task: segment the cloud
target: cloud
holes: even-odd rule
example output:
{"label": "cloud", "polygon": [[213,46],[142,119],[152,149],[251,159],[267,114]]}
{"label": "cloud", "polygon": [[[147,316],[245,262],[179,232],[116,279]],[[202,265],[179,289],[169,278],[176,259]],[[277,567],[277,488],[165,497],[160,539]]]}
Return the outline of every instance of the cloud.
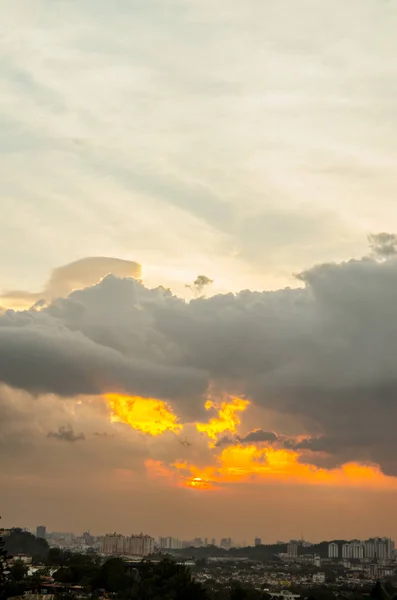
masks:
{"label": "cloud", "polygon": [[[74,300],[73,296],[61,304],[39,312],[33,310],[22,312],[7,311],[0,319],[0,381],[14,387],[36,394],[52,393],[62,396],[89,394],[95,395],[116,392],[166,399],[171,398],[176,401],[196,395],[201,396],[205,391],[208,382],[205,373],[188,366],[180,366],[168,363],[163,356],[156,356],[156,347],[152,353],[146,344],[145,352],[140,352],[140,347],[148,339],[140,340],[138,327],[130,339],[130,345],[125,354],[111,346],[118,347],[135,323],[122,323],[122,300],[116,300],[119,304],[118,308],[111,308],[118,288],[123,287],[128,292],[141,284],[131,280],[117,280],[111,275],[95,289],[87,289],[87,295],[107,299],[109,292],[113,300],[106,307],[107,322],[100,322],[101,305],[92,302],[87,314],[87,306]],[[146,336],[150,336],[150,328],[142,319],[146,327],[143,332]],[[132,307],[131,312],[139,313],[140,309]],[[82,325],[78,331],[79,320]]]}
{"label": "cloud", "polygon": [[[181,423],[198,422],[204,431],[219,419],[204,409],[207,390],[211,390],[209,406],[221,406],[225,394],[249,400],[252,408],[240,413],[244,429],[251,409],[259,410],[255,430],[242,437],[239,423],[235,433],[241,444],[293,439],[306,460],[315,464],[325,460],[330,467],[351,461],[379,464],[386,474],[397,474],[397,463],[393,449],[393,424],[397,416],[397,258],[393,254],[386,261],[367,257],[338,264],[320,264],[300,274],[302,288],[263,292],[246,291],[186,301],[161,288],[149,289],[135,280],[107,276],[98,284],[59,299],[40,311],[6,312],[0,317],[0,381],[34,394],[51,393],[61,396],[101,395],[106,392],[166,400]],[[272,434],[261,411],[277,415],[277,429]],[[219,442],[220,435],[230,436],[226,412],[214,441]],[[178,443],[179,453],[191,450]],[[302,436],[310,441],[300,442]]]}
{"label": "cloud", "polygon": [[190,289],[194,294],[196,297],[200,297],[202,294],[205,288],[209,286],[213,283],[215,283],[210,278],[204,275],[199,275],[194,281],[192,285],[187,285],[186,287]]}
{"label": "cloud", "polygon": [[278,436],[274,433],[259,429],[251,432],[242,437],[237,435],[232,437],[228,436],[224,436],[219,439],[216,444],[217,447],[221,447],[233,445],[238,444],[255,444],[264,442],[272,444],[278,440]]}
{"label": "cloud", "polygon": [[239,440],[242,443],[250,443],[267,442],[274,443],[278,438],[276,434],[272,432],[269,432],[258,429],[258,430],[253,431],[248,434]]}
{"label": "cloud", "polygon": [[368,236],[370,247],[374,255],[379,257],[386,258],[395,255],[397,252],[396,245],[397,247],[397,235],[390,233],[380,233]]}
{"label": "cloud", "polygon": [[53,300],[59,297],[63,297],[67,296],[76,289],[82,289],[94,285],[104,277],[110,273],[121,278],[127,278],[131,277],[137,279],[141,277],[141,266],[135,262],[115,258],[99,257],[87,257],[58,268],[54,269],[49,279],[42,292],[34,293],[16,290],[3,292],[0,296],[0,301],[4,306],[21,307],[30,307],[34,305],[42,306],[45,302]]}
{"label": "cloud", "polygon": [[63,441],[67,442],[72,443],[79,441],[84,441],[86,438],[84,433],[75,434],[72,426],[70,424],[65,426],[60,426],[57,432],[48,432],[47,437],[55,439],[59,441]]}

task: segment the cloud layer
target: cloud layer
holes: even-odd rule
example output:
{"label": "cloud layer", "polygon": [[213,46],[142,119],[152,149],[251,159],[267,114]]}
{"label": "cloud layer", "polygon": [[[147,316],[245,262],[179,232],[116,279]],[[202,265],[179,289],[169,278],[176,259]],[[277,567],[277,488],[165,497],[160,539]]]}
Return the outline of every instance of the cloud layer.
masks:
{"label": "cloud layer", "polygon": [[[149,289],[137,281],[109,275],[96,285],[57,300],[44,309],[19,312],[7,311],[0,318],[0,382],[33,394],[54,394],[65,397],[117,393],[160,399],[169,403],[183,424],[208,419],[204,406],[209,394],[220,402],[224,394],[244,396],[261,411],[272,411],[279,416],[279,430],[269,434],[266,421],[258,423],[255,431],[239,432],[238,443],[280,443],[285,439],[285,446],[302,451],[301,459],[321,466],[334,467],[350,461],[379,464],[386,474],[397,475],[397,462],[393,448],[393,424],[397,414],[397,340],[397,258],[390,252],[386,261],[367,257],[338,264],[319,265],[299,275],[304,287],[273,292],[241,292],[185,302],[162,288]],[[287,436],[282,424],[293,416],[295,439]]]}

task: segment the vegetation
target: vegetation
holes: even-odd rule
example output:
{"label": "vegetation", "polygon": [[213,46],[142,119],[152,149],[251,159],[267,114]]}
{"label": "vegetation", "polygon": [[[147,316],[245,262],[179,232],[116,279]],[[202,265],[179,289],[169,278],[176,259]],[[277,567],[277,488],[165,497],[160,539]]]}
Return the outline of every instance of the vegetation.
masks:
{"label": "vegetation", "polygon": [[3,600],[6,596],[6,590],[8,582],[8,562],[9,556],[7,551],[5,548],[5,544],[2,538],[0,536],[0,599]]}
{"label": "vegetation", "polygon": [[18,528],[13,528],[5,538],[5,548],[8,553],[14,556],[23,555],[32,556],[34,561],[41,561],[45,559],[50,549],[46,540],[37,538],[33,535]]}
{"label": "vegetation", "polygon": [[[230,571],[230,581],[226,585],[217,583],[216,578],[208,580],[205,585],[195,581],[190,570],[186,566],[178,564],[169,558],[156,562],[146,560],[139,563],[129,563],[119,558],[111,558],[105,561],[95,554],[80,554],[53,548],[49,549],[47,543],[18,529],[10,530],[5,543],[0,540],[0,600],[6,600],[13,596],[22,596],[25,592],[32,591],[39,593],[43,591],[54,592],[51,588],[55,582],[60,600],[74,600],[76,593],[92,599],[109,595],[116,600],[269,600],[269,594],[232,580],[233,567]],[[357,591],[339,589],[336,593],[326,586],[309,589],[296,590],[309,600],[397,600],[397,592],[390,582],[382,583],[378,582],[372,589]],[[16,555],[24,553],[42,557],[42,568],[30,577],[25,563],[18,559],[9,564],[11,548]],[[258,553],[265,548],[271,548],[270,552],[274,552],[275,547],[259,547]],[[205,562],[202,556],[200,562],[203,567]],[[47,579],[51,571],[52,579]]]}

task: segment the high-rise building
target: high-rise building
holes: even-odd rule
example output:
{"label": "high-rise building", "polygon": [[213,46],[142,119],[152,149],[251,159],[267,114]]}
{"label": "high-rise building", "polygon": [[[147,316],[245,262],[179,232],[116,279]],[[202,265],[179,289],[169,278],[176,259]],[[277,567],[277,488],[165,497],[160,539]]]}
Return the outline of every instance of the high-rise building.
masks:
{"label": "high-rise building", "polygon": [[349,558],[353,559],[360,560],[364,558],[364,546],[362,543],[355,541],[356,542],[352,542],[349,546],[350,551],[350,555]]}
{"label": "high-rise building", "polygon": [[328,545],[328,558],[333,559],[338,558],[339,556],[339,549],[338,544],[337,544],[333,542]]}
{"label": "high-rise building", "polygon": [[350,544],[346,543],[342,545],[342,558],[345,559],[349,559],[350,557]]}
{"label": "high-rise building", "polygon": [[92,546],[94,543],[94,539],[92,535],[88,532],[84,532],[82,537],[83,541],[86,546]]}
{"label": "high-rise building", "polygon": [[101,539],[100,552],[107,555],[132,556],[136,556],[143,557],[152,554],[154,550],[154,539],[149,536],[141,534],[139,535],[133,535],[128,537],[118,534],[108,534]]}
{"label": "high-rise building", "polygon": [[389,560],[393,558],[394,552],[394,542],[389,538],[371,538],[364,542],[364,547],[365,557],[369,559],[384,560],[386,559]]}
{"label": "high-rise building", "polygon": [[46,527],[42,525],[41,525],[37,527],[36,532],[36,537],[41,539],[45,539],[46,537]]}
{"label": "high-rise building", "polygon": [[262,545],[262,541],[261,538],[255,538],[255,547],[261,546]]}
{"label": "high-rise building", "polygon": [[177,549],[181,549],[182,547],[182,543],[179,539],[171,537],[167,537],[163,538],[160,538],[160,548],[163,549],[168,549],[172,550]]}
{"label": "high-rise building", "polygon": [[287,553],[289,558],[297,558],[298,556],[298,544],[293,542],[291,543],[289,543],[287,547]]}
{"label": "high-rise building", "polygon": [[230,538],[222,538],[220,543],[220,547],[224,549],[230,549],[232,546],[232,539]]}

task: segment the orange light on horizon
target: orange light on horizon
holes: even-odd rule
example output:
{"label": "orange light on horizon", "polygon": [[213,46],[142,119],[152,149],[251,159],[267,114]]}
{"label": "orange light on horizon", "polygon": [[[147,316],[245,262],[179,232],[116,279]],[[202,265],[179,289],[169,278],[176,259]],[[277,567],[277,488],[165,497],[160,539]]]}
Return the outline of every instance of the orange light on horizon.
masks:
{"label": "orange light on horizon", "polygon": [[182,426],[178,421],[177,417],[165,402],[157,399],[125,396],[116,394],[107,394],[105,397],[112,412],[111,417],[111,422],[119,422],[127,424],[133,428],[151,436],[157,436],[167,431],[177,433],[181,431]]}
{"label": "orange light on horizon", "polygon": [[[216,466],[199,467],[185,463],[176,463],[172,466],[179,471],[183,486],[201,489],[215,489],[218,484],[227,485],[246,483],[256,484],[265,483],[282,483],[347,487],[365,487],[391,489],[397,489],[397,478],[385,476],[377,466],[361,465],[357,463],[348,463],[340,467],[330,470],[299,462],[300,454],[290,450],[258,447],[254,444],[247,446],[237,444],[224,449],[216,458]],[[194,485],[196,480],[202,480],[210,482],[210,486]]]}

